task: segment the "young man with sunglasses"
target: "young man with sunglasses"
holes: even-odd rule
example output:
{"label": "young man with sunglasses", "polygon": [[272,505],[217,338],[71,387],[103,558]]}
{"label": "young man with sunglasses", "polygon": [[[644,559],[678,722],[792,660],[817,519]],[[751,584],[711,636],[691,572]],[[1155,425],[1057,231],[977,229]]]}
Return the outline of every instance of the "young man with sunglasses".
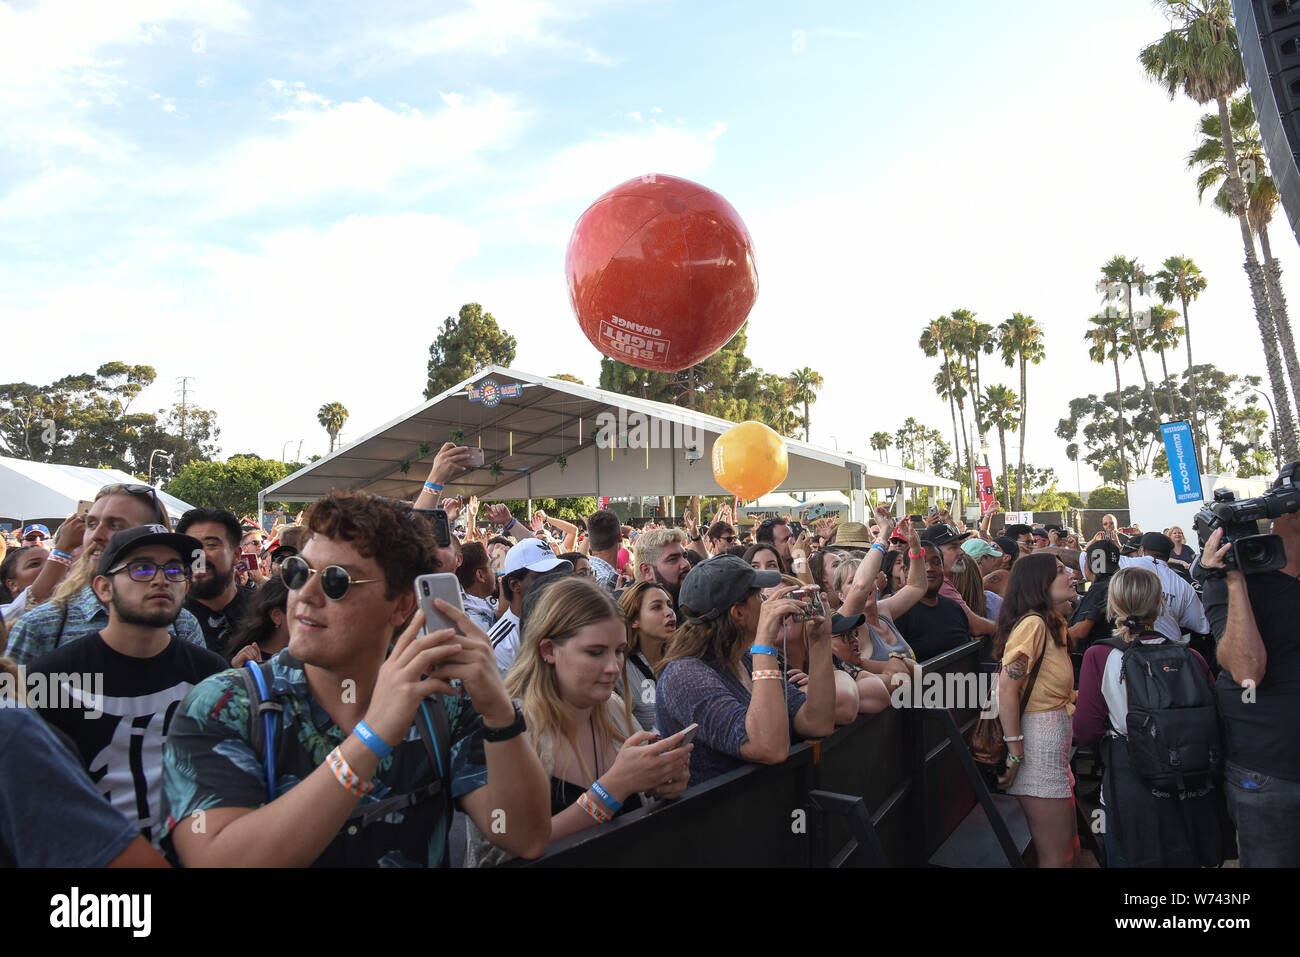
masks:
{"label": "young man with sunglasses", "polygon": [[269,730],[241,676],[231,670],[211,677],[191,693],[174,717],[167,748],[165,775],[166,839],[186,866],[446,866],[453,805],[457,804],[493,842],[517,856],[538,857],[550,839],[548,777],[527,738],[521,713],[507,695],[486,635],[450,604],[435,604],[457,627],[422,635],[413,580],[437,567],[432,529],[403,505],[361,492],[335,491],[316,502],[308,513],[302,553],[283,562],[280,575],[288,588],[289,646],[260,668],[272,700],[280,706]]}
{"label": "young man with sunglasses", "polygon": [[[120,484],[102,487],[84,519],[84,533],[68,546],[82,545],[82,555],[76,560],[56,548],[46,565],[68,568],[67,578],[53,598],[27,612],[14,624],[9,636],[5,655],[21,665],[29,664],[36,658],[68,643],[101,630],[109,622],[109,611],[92,586],[99,558],[114,534],[125,529],[151,524],[171,528],[170,520],[150,485]],[[171,634],[181,640],[204,647],[203,633],[195,617],[183,608],[170,627]],[[186,559],[190,566],[203,555],[200,549]]]}
{"label": "young man with sunglasses", "polygon": [[101,553],[91,587],[109,610],[109,622],[99,631],[36,659],[27,670],[29,700],[47,721],[70,737],[85,767],[105,797],[157,847],[159,837],[163,746],[176,707],[201,680],[227,667],[221,656],[173,637],[168,628],[180,614],[189,583],[191,555],[201,544],[190,536],[172,533],[160,525],[141,525],[114,534]]}

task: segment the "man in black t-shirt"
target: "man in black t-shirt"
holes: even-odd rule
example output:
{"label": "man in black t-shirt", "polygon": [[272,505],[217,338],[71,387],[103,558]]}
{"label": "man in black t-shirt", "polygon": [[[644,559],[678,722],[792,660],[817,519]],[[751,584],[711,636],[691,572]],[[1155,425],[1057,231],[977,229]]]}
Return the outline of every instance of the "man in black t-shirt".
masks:
{"label": "man in black t-shirt", "polygon": [[170,636],[169,627],[180,614],[190,571],[190,556],[202,547],[196,539],[146,524],[115,533],[99,558],[98,574],[91,583],[97,597],[109,607],[109,623],[101,631],[69,643],[36,659],[28,669],[28,700],[48,722],[68,735],[100,793],[157,847],[164,743],[173,714],[188,692],[202,680],[226,667],[221,656]]}
{"label": "man in black t-shirt", "polygon": [[1300,703],[1300,632],[1295,621],[1300,599],[1300,514],[1292,513],[1273,519],[1272,532],[1282,537],[1288,562],[1282,570],[1249,575],[1224,569],[1224,557],[1232,546],[1221,546],[1222,530],[1216,530],[1207,541],[1198,573],[1204,581],[1204,606],[1217,643],[1217,657],[1222,668],[1216,686],[1226,737],[1227,763],[1225,773],[1229,809],[1237,828],[1241,867],[1300,867],[1300,832],[1295,825],[1300,816]]}
{"label": "man in black t-shirt", "polygon": [[1120,551],[1115,543],[1108,540],[1099,540],[1089,544],[1085,557],[1085,575],[1091,583],[1070,620],[1069,627],[1069,636],[1075,643],[1075,649],[1079,654],[1096,641],[1108,640],[1113,637],[1113,625],[1107,609],[1109,580],[1119,568]]}
{"label": "man in black t-shirt", "polygon": [[177,532],[194,536],[202,546],[203,560],[192,571],[192,579],[184,607],[198,620],[208,649],[229,658],[238,650],[226,647],[256,589],[240,587],[235,580],[235,564],[240,555],[240,543],[244,532],[238,519],[228,511],[212,508],[195,508],[186,512],[177,523]]}
{"label": "man in black t-shirt", "polygon": [[932,544],[923,545],[927,575],[927,592],[912,608],[895,620],[895,624],[913,650],[917,661],[922,663],[944,652],[968,643],[972,639],[967,616],[961,605],[939,593],[944,581],[943,568],[943,557],[938,547]]}

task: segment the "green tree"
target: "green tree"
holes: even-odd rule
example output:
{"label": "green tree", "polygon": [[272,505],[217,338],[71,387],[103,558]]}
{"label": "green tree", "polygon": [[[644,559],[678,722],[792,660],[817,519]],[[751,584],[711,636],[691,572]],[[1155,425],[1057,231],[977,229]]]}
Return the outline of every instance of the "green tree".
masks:
{"label": "green tree", "polygon": [[[986,433],[982,409],[983,398],[979,359],[981,353],[991,355],[998,344],[994,326],[978,321],[974,313],[966,309],[957,309],[952,313],[954,340],[954,345],[965,366],[965,382],[970,392],[979,440],[983,442]],[[968,449],[972,456],[976,449]],[[989,465],[986,455],[984,464]]]}
{"label": "green tree", "polygon": [[[226,509],[239,516],[256,513],[258,492],[281,480],[303,466],[299,463],[283,463],[277,460],[266,460],[237,455],[224,462],[190,462],[163,488],[166,492],[192,505]],[[287,503],[268,503],[267,508],[283,506],[289,510],[301,507]]]}
{"label": "green tree", "polygon": [[580,385],[585,385],[582,379],[567,373],[562,373],[551,376],[551,378]]}
{"label": "green tree", "polygon": [[1124,509],[1128,508],[1127,496],[1124,490],[1107,486],[1102,486],[1093,490],[1087,497],[1087,507],[1091,509]]}
{"label": "green tree", "polygon": [[[1193,376],[1193,362],[1188,309],[1188,303],[1198,298],[1208,285],[1198,266],[1190,258],[1179,255],[1167,258],[1162,265],[1162,269],[1156,273],[1156,293],[1166,305],[1177,299],[1181,305],[1184,339],[1186,345],[1188,376]],[[1191,413],[1190,419],[1194,429],[1198,428],[1197,395],[1193,392],[1190,397]],[[1199,463],[1203,472],[1205,464],[1203,460]]]}
{"label": "green tree", "polygon": [[1160,0],[1172,26],[1159,40],[1141,49],[1138,60],[1149,77],[1164,87],[1171,100],[1180,91],[1202,106],[1212,100],[1217,104],[1229,200],[1239,225],[1246,260],[1245,264],[1264,350],[1284,453],[1289,461],[1300,458],[1300,442],[1277,347],[1279,315],[1285,311],[1284,303],[1271,301],[1268,278],[1257,256],[1247,212],[1248,197],[1240,176],[1229,110],[1229,98],[1246,82],[1230,0]]}
{"label": "green tree", "polygon": [[803,420],[804,442],[810,441],[810,426],[809,407],[811,403],[816,401],[816,393],[825,385],[822,375],[806,366],[791,373],[790,379],[794,389],[794,400],[803,404]]}
{"label": "green tree", "polygon": [[[1128,338],[1131,349],[1137,355],[1140,372],[1148,399],[1153,410],[1158,410],[1153,389],[1145,368],[1142,345],[1132,301],[1133,287],[1137,285],[1139,294],[1148,294],[1154,289],[1154,283],[1136,259],[1115,255],[1101,267],[1101,285],[1108,288],[1107,300],[1113,302],[1112,290],[1117,286],[1124,293]],[[1118,311],[1109,305],[1105,313],[1109,315]]]}
{"label": "green tree", "polygon": [[1008,386],[998,384],[988,386],[985,394],[984,407],[989,423],[998,433],[1001,454],[1004,485],[1007,489],[1007,497],[1004,502],[1006,510],[1010,511],[1009,484],[1009,469],[1005,437],[1007,431],[1015,431],[1019,428],[1020,418],[1020,406],[1016,395]]}
{"label": "green tree", "polygon": [[887,432],[877,431],[870,436],[870,446],[873,451],[881,452],[884,456],[884,461],[888,463],[888,450],[892,444],[892,438]]}
{"label": "green tree", "polygon": [[940,316],[931,320],[923,330],[918,343],[925,356],[932,358],[941,354],[943,361],[942,369],[945,383],[945,395],[949,403],[954,439],[954,449],[962,448],[960,436],[965,435],[964,414],[961,432],[958,431],[957,416],[957,403],[952,364],[954,335],[953,322],[949,316]]}
{"label": "green tree", "polygon": [[[1089,344],[1088,354],[1091,361],[1102,364],[1110,360],[1113,364],[1116,384],[1115,394],[1118,429],[1117,451],[1119,459],[1119,483],[1126,484],[1128,480],[1127,458],[1125,454],[1125,427],[1122,390],[1119,369],[1119,357],[1128,355],[1129,344],[1121,338],[1124,320],[1117,315],[1098,314],[1088,320],[1092,327],[1085,334],[1085,339]],[[1074,438],[1073,433],[1062,438]],[[1062,431],[1058,425],[1058,435]]]}
{"label": "green tree", "polygon": [[[1016,312],[998,326],[998,345],[1004,364],[1009,367],[1018,362],[1020,382],[1019,398],[1020,406],[1020,432],[1017,487],[1024,487],[1025,447],[1027,412],[1027,364],[1040,364],[1045,359],[1044,331],[1031,316]],[[1017,498],[1017,510],[1023,510],[1023,501]]]}
{"label": "green tree", "polygon": [[337,438],[350,414],[348,410],[338,401],[323,404],[318,411],[318,421],[327,432],[330,438],[329,453],[334,451]]}
{"label": "green tree", "polygon": [[497,320],[478,303],[467,303],[461,307],[457,318],[447,316],[436,339],[429,349],[428,376],[424,397],[429,399],[444,392],[483,369],[493,365],[508,366],[515,360],[517,341],[498,326]]}
{"label": "green tree", "polygon": [[1169,400],[1168,413],[1172,417],[1178,404],[1175,395],[1175,384],[1169,375],[1166,357],[1166,349],[1176,349],[1182,334],[1182,330],[1178,322],[1180,313],[1157,304],[1150,309],[1150,327],[1144,338],[1144,343],[1156,349],[1160,358],[1165,387],[1167,388]]}
{"label": "green tree", "polygon": [[[1230,100],[1229,113],[1234,148],[1246,193],[1246,216],[1252,232],[1259,242],[1264,261],[1264,273],[1282,355],[1287,368],[1293,394],[1300,409],[1300,365],[1280,282],[1280,264],[1273,254],[1267,228],[1280,202],[1277,186],[1269,172],[1269,164],[1249,93]],[[1220,120],[1217,112],[1203,115],[1200,124],[1200,141],[1188,158],[1188,168],[1201,168],[1197,180],[1199,200],[1210,187],[1218,186],[1214,199],[1214,206],[1229,217],[1235,215],[1228,188]]]}
{"label": "green tree", "polygon": [[752,419],[766,424],[785,436],[796,435],[799,419],[792,411],[794,390],[789,380],[755,367],[745,353],[747,342],[747,325],[743,325],[737,334],[709,358],[687,369],[674,373],[657,372],[626,364],[607,357],[602,358],[599,388],[620,394],[675,405],[736,422]]}

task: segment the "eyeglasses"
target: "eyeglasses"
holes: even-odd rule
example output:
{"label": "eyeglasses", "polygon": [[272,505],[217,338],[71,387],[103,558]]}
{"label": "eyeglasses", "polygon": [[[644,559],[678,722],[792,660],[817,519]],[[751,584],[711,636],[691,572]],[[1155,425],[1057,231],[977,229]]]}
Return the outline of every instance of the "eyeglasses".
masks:
{"label": "eyeglasses", "polygon": [[[320,571],[322,592],[331,600],[341,600],[347,593],[351,585],[356,585],[381,581],[377,579],[352,579],[346,569],[336,565],[330,565]],[[285,558],[280,567],[281,579],[288,589],[296,591],[304,587],[311,575],[316,574],[317,570],[310,567],[305,560],[297,556],[290,556]]]}
{"label": "eyeglasses", "polygon": [[29,542],[37,542],[44,541],[47,536],[39,532],[33,532],[24,537],[22,541]]}
{"label": "eyeglasses", "polygon": [[733,534],[731,535],[727,535],[721,536],[720,540],[728,544],[729,545],[734,544],[736,540],[736,536]]}
{"label": "eyeglasses", "polygon": [[189,566],[178,560],[173,560],[160,564],[153,561],[141,559],[127,562],[108,571],[109,576],[126,570],[131,580],[137,582],[151,582],[156,578],[157,572],[161,569],[167,582],[178,583],[186,581],[190,579]]}

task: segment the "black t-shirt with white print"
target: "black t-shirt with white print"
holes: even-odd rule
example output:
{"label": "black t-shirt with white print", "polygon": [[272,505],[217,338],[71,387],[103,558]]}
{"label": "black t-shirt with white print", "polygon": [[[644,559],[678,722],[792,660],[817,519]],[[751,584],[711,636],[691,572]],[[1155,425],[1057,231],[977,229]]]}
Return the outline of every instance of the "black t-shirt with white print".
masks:
{"label": "black t-shirt with white print", "polygon": [[129,657],[111,648],[97,632],[67,644],[35,660],[27,669],[29,701],[49,723],[69,736],[94,783],[109,802],[157,846],[164,741],[173,715],[189,691],[205,678],[229,667],[220,655],[172,637],[164,651],[148,659]]}

